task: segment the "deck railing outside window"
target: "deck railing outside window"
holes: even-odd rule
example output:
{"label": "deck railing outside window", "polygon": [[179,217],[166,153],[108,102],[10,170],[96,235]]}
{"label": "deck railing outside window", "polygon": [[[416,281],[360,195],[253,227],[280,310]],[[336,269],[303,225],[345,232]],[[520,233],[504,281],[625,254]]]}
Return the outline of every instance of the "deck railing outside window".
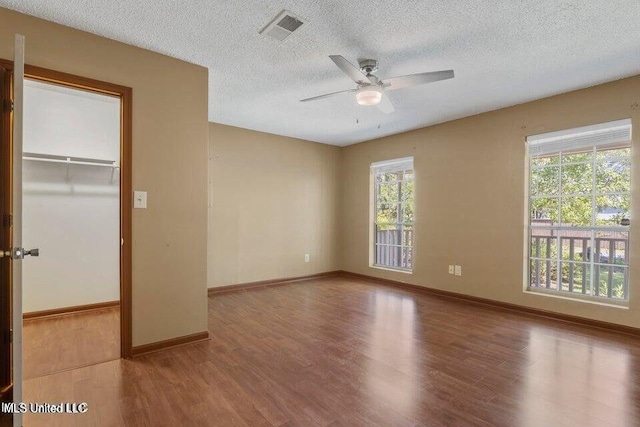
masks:
{"label": "deck railing outside window", "polygon": [[[563,230],[533,228],[531,232],[531,244],[530,287],[578,294],[617,299],[627,300],[629,280],[629,247],[628,232],[620,231]],[[562,254],[559,262],[557,254]]]}
{"label": "deck railing outside window", "polygon": [[[388,224],[384,225],[376,225],[376,240],[375,255],[376,265],[405,269],[411,269],[413,264],[412,254],[413,240],[413,229],[411,224]],[[388,229],[380,229],[377,227],[383,227]],[[389,230],[388,227],[394,227]]]}

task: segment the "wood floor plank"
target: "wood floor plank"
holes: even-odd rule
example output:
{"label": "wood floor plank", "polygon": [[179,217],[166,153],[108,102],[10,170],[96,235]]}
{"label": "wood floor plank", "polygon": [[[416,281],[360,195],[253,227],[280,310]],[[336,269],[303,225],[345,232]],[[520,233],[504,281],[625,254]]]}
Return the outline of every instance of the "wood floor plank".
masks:
{"label": "wood floor plank", "polygon": [[24,320],[23,327],[23,366],[24,378],[28,379],[67,369],[75,368],[120,358],[120,306],[115,306],[92,311],[72,313],[58,316],[28,319]]}
{"label": "wood floor plank", "polygon": [[26,415],[27,426],[51,425],[230,426],[560,426],[640,426],[640,340],[629,336],[494,309],[340,277],[209,296],[209,340],[127,360],[117,360],[25,381],[25,398],[34,402],[87,401],[90,411],[81,415]]}

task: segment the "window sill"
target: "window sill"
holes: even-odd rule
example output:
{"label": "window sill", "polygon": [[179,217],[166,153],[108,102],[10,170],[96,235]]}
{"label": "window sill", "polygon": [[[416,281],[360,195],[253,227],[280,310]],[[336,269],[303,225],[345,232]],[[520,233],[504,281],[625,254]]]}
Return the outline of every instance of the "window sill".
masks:
{"label": "window sill", "polygon": [[369,266],[372,268],[388,271],[401,273],[410,275],[413,274],[413,270],[409,270],[397,268],[393,268],[384,266],[380,266],[374,264]]}
{"label": "window sill", "polygon": [[618,301],[607,301],[596,299],[588,296],[559,294],[557,291],[547,291],[543,289],[538,289],[526,288],[523,292],[527,294],[553,298],[591,304],[608,307],[622,309],[629,309],[628,304],[629,304],[628,300]]}

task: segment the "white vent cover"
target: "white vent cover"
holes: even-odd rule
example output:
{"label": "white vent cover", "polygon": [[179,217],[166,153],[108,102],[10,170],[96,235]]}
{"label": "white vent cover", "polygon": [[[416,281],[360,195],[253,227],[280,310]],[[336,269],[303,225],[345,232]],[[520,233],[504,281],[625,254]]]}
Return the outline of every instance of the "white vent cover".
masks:
{"label": "white vent cover", "polygon": [[280,13],[265,26],[259,33],[273,38],[280,41],[284,40],[306,22],[303,18],[296,16],[289,11],[284,10]]}

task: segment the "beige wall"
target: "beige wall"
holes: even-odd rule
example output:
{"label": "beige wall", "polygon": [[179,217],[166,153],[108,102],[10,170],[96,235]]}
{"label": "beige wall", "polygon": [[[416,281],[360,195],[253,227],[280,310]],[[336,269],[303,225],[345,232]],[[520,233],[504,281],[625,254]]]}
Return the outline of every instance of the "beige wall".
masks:
{"label": "beige wall", "polygon": [[[209,209],[209,245],[208,286],[213,287],[264,280],[307,275],[338,269],[340,251],[337,230],[339,191],[339,163],[340,149],[336,147],[212,123],[209,128],[210,158],[211,205]],[[310,253],[310,263],[304,263],[304,253]]]}
{"label": "beige wall", "polygon": [[[640,76],[414,131],[346,147],[342,151],[341,171],[343,176],[342,207],[342,269],[350,271],[475,296],[631,326],[640,327],[640,226],[631,225],[631,282],[629,310],[544,296],[523,293],[524,273],[523,263],[525,211],[525,136],[535,134],[630,117],[635,127],[633,146],[633,189],[640,181],[640,156],[638,132],[640,128]],[[415,269],[412,275],[369,268],[369,185],[369,166],[371,162],[402,157],[414,155],[416,183]],[[635,190],[632,211],[632,220],[640,217],[640,197]],[[448,264],[461,264],[463,276],[457,277],[448,274]]]}
{"label": "beige wall", "polygon": [[207,125],[208,74],[207,69],[161,55],[0,8],[0,58],[12,59],[14,32],[26,35],[26,63],[33,65],[123,85],[133,87],[133,188],[148,191],[148,209],[133,211],[133,346],[140,345],[207,330],[206,263]]}
{"label": "beige wall", "polygon": [[[133,344],[139,345],[207,330],[206,285],[211,287],[342,269],[451,291],[632,326],[640,327],[640,290],[636,283],[640,273],[639,228],[632,226],[631,299],[628,310],[523,293],[524,199],[524,139],[526,135],[630,117],[639,125],[640,77],[629,79],[344,148],[343,149],[220,125],[207,125],[207,69],[0,8],[0,58],[12,57],[14,32],[27,37],[27,60],[30,64],[133,87],[133,188],[149,191],[149,209],[133,211]],[[416,177],[416,268],[412,275],[369,268],[369,165],[372,161],[415,155]],[[213,208],[209,209],[209,267],[207,279],[207,132],[209,137]],[[448,276],[447,264],[463,265],[463,277]],[[640,198],[635,196],[632,219],[640,214]],[[637,136],[634,141],[634,165],[640,158]],[[640,168],[634,168],[633,185],[640,181]],[[311,254],[311,263],[304,263],[304,253]]]}

